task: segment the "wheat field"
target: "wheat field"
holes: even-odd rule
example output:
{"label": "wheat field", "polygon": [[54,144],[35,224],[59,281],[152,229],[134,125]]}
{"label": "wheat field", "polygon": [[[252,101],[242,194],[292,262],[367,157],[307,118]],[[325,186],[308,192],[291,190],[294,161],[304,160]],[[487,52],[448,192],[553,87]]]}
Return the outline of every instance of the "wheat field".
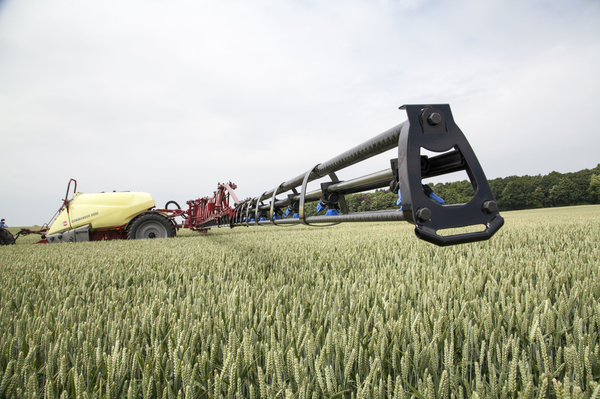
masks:
{"label": "wheat field", "polygon": [[208,234],[181,231],[175,239],[91,242],[48,245],[30,245],[37,237],[20,238],[15,246],[0,247],[0,398],[353,398],[600,398],[600,205],[503,213],[507,224],[491,241],[441,248],[417,240],[408,223],[348,224],[323,229],[298,227],[260,227],[211,230]]}

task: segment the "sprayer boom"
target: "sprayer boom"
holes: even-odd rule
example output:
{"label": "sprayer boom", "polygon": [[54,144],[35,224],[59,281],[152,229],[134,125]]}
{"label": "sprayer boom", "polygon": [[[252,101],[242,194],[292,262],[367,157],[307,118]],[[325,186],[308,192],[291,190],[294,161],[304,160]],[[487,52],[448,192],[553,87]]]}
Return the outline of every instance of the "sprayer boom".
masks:
{"label": "sprayer boom", "polygon": [[[400,107],[407,112],[408,120],[326,161],[258,196],[237,203],[229,221],[229,227],[259,225],[287,226],[297,224],[335,224],[345,222],[406,221],[414,224],[417,237],[441,246],[477,241],[487,240],[504,224],[483,171],[467,140],[454,121],[449,105],[438,105],[407,105]],[[440,176],[465,170],[476,194],[467,204],[444,205],[428,186],[422,184],[422,179]],[[399,194],[398,209],[391,210],[349,213],[343,195],[376,189],[386,187]],[[397,147],[399,156],[391,160],[389,168],[360,177],[344,181],[338,179],[335,172]],[[481,231],[442,236],[438,231],[469,226],[481,225]],[[306,216],[305,207],[308,202],[320,201],[318,206],[328,211],[325,216]],[[321,184],[320,190],[307,191],[307,183],[329,176],[329,181]],[[421,155],[423,149],[438,154],[432,157]],[[291,218],[282,216],[291,213]],[[204,228],[212,227],[205,223]]]}

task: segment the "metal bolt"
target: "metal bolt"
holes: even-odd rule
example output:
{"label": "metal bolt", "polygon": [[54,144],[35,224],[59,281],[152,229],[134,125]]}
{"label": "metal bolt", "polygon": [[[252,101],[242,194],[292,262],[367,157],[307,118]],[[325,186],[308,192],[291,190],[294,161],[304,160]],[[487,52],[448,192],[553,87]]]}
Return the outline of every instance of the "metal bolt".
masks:
{"label": "metal bolt", "polygon": [[431,212],[428,208],[424,207],[417,210],[416,215],[419,220],[423,222],[426,221],[430,220],[431,216]]}
{"label": "metal bolt", "polygon": [[482,207],[483,213],[488,214],[497,213],[499,210],[498,206],[496,202],[491,200],[488,200],[483,203]]}
{"label": "metal bolt", "polygon": [[442,122],[442,117],[439,113],[433,112],[428,116],[427,120],[430,125],[435,126]]}

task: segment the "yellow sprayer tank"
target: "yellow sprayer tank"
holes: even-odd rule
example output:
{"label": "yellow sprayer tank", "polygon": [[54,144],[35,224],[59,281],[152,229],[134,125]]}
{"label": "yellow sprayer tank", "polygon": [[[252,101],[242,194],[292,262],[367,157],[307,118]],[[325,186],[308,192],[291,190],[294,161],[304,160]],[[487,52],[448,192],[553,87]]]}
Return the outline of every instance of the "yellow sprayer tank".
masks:
{"label": "yellow sprayer tank", "polygon": [[155,204],[154,200],[150,194],[141,192],[111,192],[107,193],[96,193],[90,194],[76,193],[66,209],[60,213],[51,226],[47,234],[50,235],[64,231],[78,228],[89,224],[91,229],[95,229],[121,226],[127,223],[134,217],[141,212],[153,208]]}

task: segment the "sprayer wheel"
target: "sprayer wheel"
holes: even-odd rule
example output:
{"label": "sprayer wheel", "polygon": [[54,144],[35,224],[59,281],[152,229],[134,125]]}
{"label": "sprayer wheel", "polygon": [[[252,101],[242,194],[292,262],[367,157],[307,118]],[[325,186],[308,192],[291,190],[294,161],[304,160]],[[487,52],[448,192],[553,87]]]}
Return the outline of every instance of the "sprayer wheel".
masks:
{"label": "sprayer wheel", "polygon": [[143,215],[134,220],[129,229],[128,234],[128,239],[144,239],[163,238],[174,237],[176,233],[175,229],[170,220],[160,214],[152,213]]}
{"label": "sprayer wheel", "polygon": [[0,245],[11,245],[15,244],[16,241],[14,237],[10,231],[4,228],[0,228]]}

